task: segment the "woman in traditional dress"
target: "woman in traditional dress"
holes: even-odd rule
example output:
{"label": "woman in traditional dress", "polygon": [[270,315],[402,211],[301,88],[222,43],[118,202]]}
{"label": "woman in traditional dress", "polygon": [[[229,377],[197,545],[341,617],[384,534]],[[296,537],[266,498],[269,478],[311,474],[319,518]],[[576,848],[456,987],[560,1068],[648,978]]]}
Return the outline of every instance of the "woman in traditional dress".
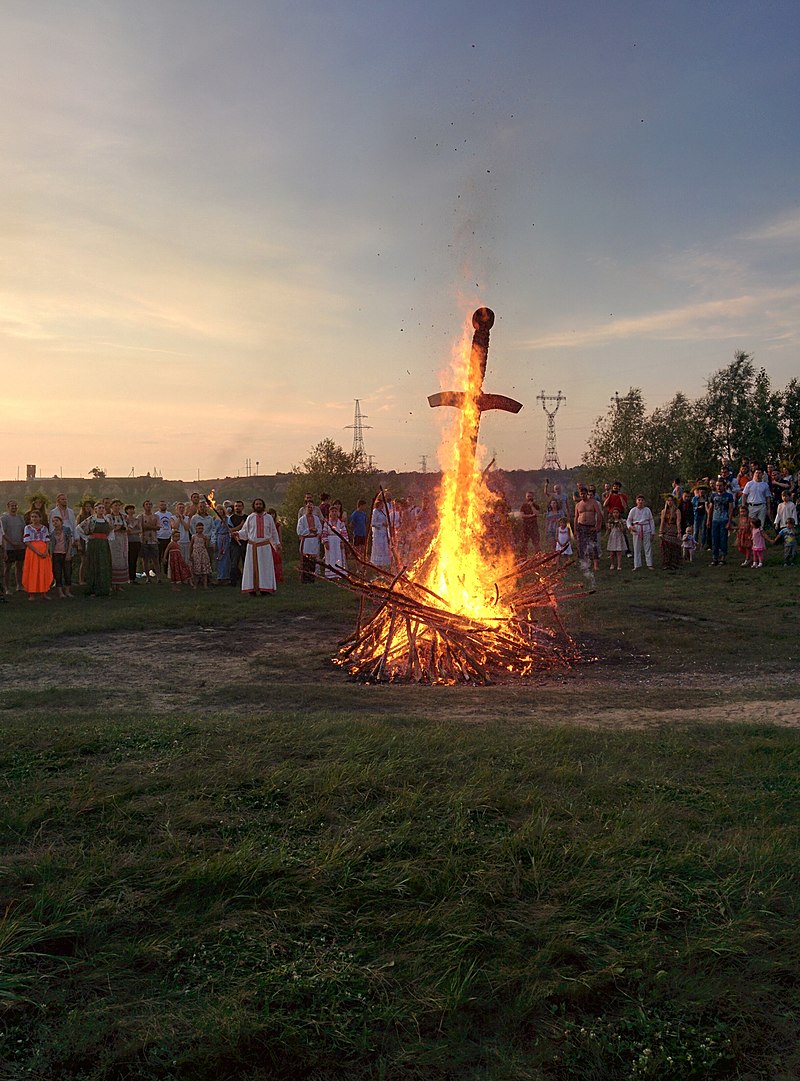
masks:
{"label": "woman in traditional dress", "polygon": [[122,507],[122,501],[114,498],[111,505],[111,517],[112,529],[108,539],[112,562],[112,587],[115,592],[119,592],[123,586],[129,583],[127,523]]}
{"label": "woman in traditional dress", "polygon": [[212,508],[219,520],[216,524],[216,572],[218,584],[228,584],[230,580],[231,568],[230,552],[231,544],[230,530],[227,523],[227,516],[233,509],[233,505],[225,502],[221,510],[216,504],[212,504]]}
{"label": "woman in traditional dress", "polygon": [[80,525],[79,529],[86,543],[84,562],[84,578],[87,596],[109,596],[111,592],[112,572],[112,564],[109,537],[113,529],[112,517],[105,513],[105,506],[102,500],[95,504],[93,514]]}
{"label": "woman in traditional dress", "polygon": [[30,521],[25,527],[23,533],[23,542],[25,546],[25,555],[22,573],[22,586],[28,594],[29,601],[34,601],[37,595],[41,595],[45,600],[51,600],[48,593],[53,581],[53,572],[52,561],[49,549],[49,531],[39,510],[33,509],[30,512]]}
{"label": "woman in traditional dress", "polygon": [[301,574],[301,582],[305,584],[313,584],[316,580],[316,566],[320,556],[320,542],[323,526],[322,520],[315,510],[313,500],[309,498],[306,502],[304,511],[297,520],[297,533],[300,540]]}
{"label": "woman in traditional dress", "polygon": [[682,559],[681,547],[682,543],[681,524],[681,517],[673,496],[668,496],[661,515],[659,535],[661,539],[662,563],[665,569],[676,570],[680,568]]}
{"label": "woman in traditional dress", "polygon": [[375,498],[372,509],[371,524],[372,541],[371,546],[370,563],[387,570],[390,566],[392,561],[389,534],[390,513],[384,493],[379,493]]}
{"label": "woman in traditional dress", "polygon": [[321,537],[325,555],[325,574],[326,578],[334,579],[338,577],[337,570],[347,572],[346,553],[345,545],[349,543],[349,538],[346,524],[341,518],[341,503],[335,502],[330,507],[328,520],[324,523]]}
{"label": "woman in traditional dress", "polygon": [[280,541],[274,520],[266,511],[266,503],[258,497],[252,501],[252,512],[236,532],[240,540],[247,542],[241,590],[255,596],[276,592],[276,584],[273,551],[280,548]]}

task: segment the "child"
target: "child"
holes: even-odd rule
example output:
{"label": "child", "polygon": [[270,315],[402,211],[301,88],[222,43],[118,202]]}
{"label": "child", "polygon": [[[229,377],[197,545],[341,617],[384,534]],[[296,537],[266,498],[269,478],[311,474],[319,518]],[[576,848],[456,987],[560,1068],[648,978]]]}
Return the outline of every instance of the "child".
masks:
{"label": "child", "polygon": [[740,508],[737,530],[737,548],[744,557],[741,566],[749,566],[753,557],[752,522],[748,515],[746,508]]}
{"label": "child", "polygon": [[683,559],[691,563],[693,559],[697,544],[694,534],[693,525],[688,525],[682,539],[682,547]]}
{"label": "child", "polygon": [[752,529],[752,552],[753,560],[752,565],[753,569],[759,568],[763,567],[763,561],[766,545],[766,536],[759,519],[752,519],[753,524]]}
{"label": "child", "polygon": [[24,527],[23,542],[25,546],[25,555],[22,574],[22,586],[29,593],[28,600],[33,602],[38,593],[48,602],[52,598],[47,595],[53,580],[53,570],[49,547],[49,530],[43,523],[42,513],[37,509],[30,510],[30,522]]}
{"label": "child", "polygon": [[796,561],[797,550],[796,531],[796,521],[792,518],[787,518],[786,523],[779,531],[774,541],[770,541],[773,545],[782,541],[784,546],[784,567],[793,566]]}
{"label": "child", "polygon": [[561,516],[558,521],[555,550],[557,555],[557,567],[562,567],[562,557],[571,557],[573,553],[572,543],[573,537],[572,531],[565,516]]}
{"label": "child", "polygon": [[621,517],[620,510],[615,506],[608,521],[608,530],[607,551],[610,557],[610,569],[614,570],[616,558],[616,571],[621,572],[623,555],[627,549],[625,537],[625,524]]}
{"label": "child", "polygon": [[203,522],[196,522],[195,527],[195,532],[190,541],[190,566],[195,579],[195,583],[200,582],[204,588],[208,588],[209,576],[213,573],[209,554],[210,540],[205,535]]}
{"label": "child", "polygon": [[179,529],[174,529],[171,534],[171,539],[165,550],[163,562],[168,579],[172,582],[172,590],[177,591],[183,583],[188,583],[195,588],[191,570],[184,558],[180,542],[181,534]]}
{"label": "child", "polygon": [[53,575],[59,598],[72,598],[71,587],[71,575],[73,544],[73,537],[72,530],[69,525],[64,523],[60,515],[53,514],[51,521],[52,529],[50,536],[49,547],[52,561]]}

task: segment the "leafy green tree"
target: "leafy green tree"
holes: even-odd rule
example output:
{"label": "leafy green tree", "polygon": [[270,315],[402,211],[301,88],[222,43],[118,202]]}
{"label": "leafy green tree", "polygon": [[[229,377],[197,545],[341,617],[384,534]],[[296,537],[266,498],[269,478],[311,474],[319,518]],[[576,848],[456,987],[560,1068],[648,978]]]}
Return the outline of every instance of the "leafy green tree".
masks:
{"label": "leafy green tree", "polygon": [[733,362],[725,368],[719,370],[707,380],[707,391],[705,397],[705,414],[717,458],[726,458],[731,461],[739,456],[741,447],[747,444],[748,412],[748,390],[755,376],[755,370],[750,354],[738,350]]}
{"label": "leafy green tree", "polygon": [[742,454],[764,463],[782,455],[796,464],[800,458],[800,384],[795,378],[780,395],[773,391],[765,369],[756,369],[750,354],[738,351],[730,365],[708,378],[706,395],[693,401],[680,391],[666,404],[647,414],[640,389],[632,387],[625,396],[613,402],[605,415],[596,420],[583,460],[596,484],[619,478],[630,494],[641,491],[656,505],[671,488],[674,477],[680,477],[686,486],[712,473],[721,458],[729,458],[735,465]]}
{"label": "leafy green tree", "polygon": [[783,440],[780,418],[780,396],[773,392],[765,369],[756,369],[751,354],[737,351],[731,364],[713,374],[707,382],[707,392],[704,399],[706,419],[717,459],[724,457],[734,463],[744,455],[763,463],[779,454]]}
{"label": "leafy green tree", "polygon": [[332,439],[326,438],[315,446],[300,467],[294,467],[292,472],[307,474],[324,474],[334,477],[351,475],[361,469],[357,456],[344,450],[341,446],[336,444]]}
{"label": "leafy green tree", "polygon": [[666,406],[656,409],[644,422],[644,446],[642,451],[652,482],[659,495],[665,495],[671,491],[673,480],[679,476],[686,486],[707,475],[714,458],[714,448],[706,427],[703,410],[699,402],[690,400],[683,392],[678,392]]}
{"label": "leafy green tree", "polygon": [[789,382],[781,396],[779,414],[782,433],[782,459],[795,469],[800,465],[800,382],[795,378]]}
{"label": "leafy green tree", "polygon": [[301,466],[294,466],[281,511],[282,516],[292,528],[296,520],[298,509],[302,506],[305,494],[310,493],[317,503],[322,492],[328,493],[332,499],[341,499],[346,514],[355,509],[358,499],[372,500],[378,485],[378,473],[364,468],[358,457],[346,451],[328,437],[313,447]]}
{"label": "leafy green tree", "polygon": [[649,492],[650,481],[647,453],[647,442],[645,405],[640,388],[630,388],[627,394],[611,404],[605,415],[598,418],[582,458],[591,478],[598,485],[618,478],[630,495],[639,490]]}

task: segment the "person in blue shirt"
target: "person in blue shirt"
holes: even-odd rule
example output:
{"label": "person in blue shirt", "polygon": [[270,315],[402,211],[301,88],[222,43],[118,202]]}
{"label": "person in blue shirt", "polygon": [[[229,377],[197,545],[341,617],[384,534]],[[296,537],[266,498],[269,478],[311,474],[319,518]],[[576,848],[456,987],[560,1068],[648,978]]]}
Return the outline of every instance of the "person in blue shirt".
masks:
{"label": "person in blue shirt", "polygon": [[712,555],[712,565],[724,565],[727,559],[728,543],[728,537],[732,522],[735,500],[723,479],[718,479],[715,483],[715,490],[710,497],[708,509],[708,521],[711,531]]}
{"label": "person in blue shirt", "polygon": [[357,503],[357,509],[352,512],[350,516],[350,530],[353,546],[358,556],[362,558],[366,558],[366,544],[368,528],[368,523],[366,509],[366,500],[360,499]]}

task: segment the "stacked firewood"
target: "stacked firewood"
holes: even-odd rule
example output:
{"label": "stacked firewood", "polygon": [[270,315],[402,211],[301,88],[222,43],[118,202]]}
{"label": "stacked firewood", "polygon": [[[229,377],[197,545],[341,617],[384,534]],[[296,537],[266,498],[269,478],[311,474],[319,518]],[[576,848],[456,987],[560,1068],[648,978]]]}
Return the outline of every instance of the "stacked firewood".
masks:
{"label": "stacked firewood", "polygon": [[537,556],[518,564],[513,571],[495,584],[495,596],[488,601],[498,607],[498,618],[476,619],[449,610],[445,600],[410,576],[420,568],[401,569],[394,574],[351,555],[350,560],[359,573],[335,570],[335,582],[361,596],[357,626],[331,660],[355,679],[366,682],[397,681],[486,684],[570,666],[580,660],[580,650],[565,629],[558,613],[556,592],[563,576],[552,555]]}

